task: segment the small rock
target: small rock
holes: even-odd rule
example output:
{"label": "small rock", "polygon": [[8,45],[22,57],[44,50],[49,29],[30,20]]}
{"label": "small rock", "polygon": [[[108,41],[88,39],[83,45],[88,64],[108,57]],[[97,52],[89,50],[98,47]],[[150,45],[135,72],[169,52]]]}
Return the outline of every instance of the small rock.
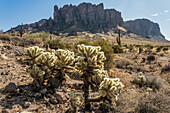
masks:
{"label": "small rock", "polygon": [[58,92],[56,91],[53,95],[59,103],[64,104],[62,103],[66,103],[67,99],[66,95],[64,93],[60,92]]}
{"label": "small rock", "polygon": [[37,98],[41,97],[41,93],[36,93],[34,96]]}
{"label": "small rock", "polygon": [[15,91],[17,87],[15,83],[10,82],[7,86],[6,84],[5,91],[8,92],[14,92]]}
{"label": "small rock", "polygon": [[8,109],[4,109],[3,108],[2,113],[10,113],[10,110]]}
{"label": "small rock", "polygon": [[40,93],[45,95],[47,91],[47,89],[45,88],[41,90],[40,89]]}
{"label": "small rock", "polygon": [[25,102],[24,105],[25,107],[29,107],[31,104],[31,102]]}
{"label": "small rock", "polygon": [[54,96],[51,96],[50,101],[51,102],[54,104],[57,104],[58,102]]}
{"label": "small rock", "polygon": [[12,102],[16,101],[16,98],[10,98],[12,99],[7,99],[8,102]]}

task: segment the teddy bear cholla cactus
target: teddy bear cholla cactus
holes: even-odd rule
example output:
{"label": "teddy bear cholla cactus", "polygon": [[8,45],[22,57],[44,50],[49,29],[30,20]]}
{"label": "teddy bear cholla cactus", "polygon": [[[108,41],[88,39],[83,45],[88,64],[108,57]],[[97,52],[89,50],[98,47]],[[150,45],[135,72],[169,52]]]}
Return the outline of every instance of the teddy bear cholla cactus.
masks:
{"label": "teddy bear cholla cactus", "polygon": [[119,78],[112,78],[114,79],[108,78],[104,78],[104,79],[101,83],[99,89],[100,95],[106,100],[110,103],[116,101],[118,96],[120,93],[124,86],[120,80]]}
{"label": "teddy bear cholla cactus", "polygon": [[[79,71],[80,75],[80,77],[83,79],[84,85],[83,91],[84,90],[85,108],[86,110],[90,110],[91,109],[90,102],[99,102],[106,99],[110,101],[113,97],[116,98],[119,92],[118,91],[122,86],[123,88],[122,83],[120,87],[119,86],[121,82],[117,79],[110,80],[109,78],[106,79],[108,76],[107,71],[104,70],[104,65],[103,61],[107,59],[106,58],[103,52],[99,51],[101,50],[101,47],[90,46],[86,46],[82,44],[83,45],[78,45],[78,51],[80,54],[79,58],[78,56],[78,61],[76,64],[75,68]],[[99,85],[102,92],[106,91],[106,95],[102,95],[98,97],[90,97],[89,86],[97,86],[99,89]],[[111,89],[112,85],[113,86],[119,89],[113,89],[113,88]],[[109,85],[105,83],[107,82],[111,83]]]}
{"label": "teddy bear cholla cactus", "polygon": [[[56,79],[59,84],[60,84],[66,81],[67,75],[68,74],[73,72],[74,68],[69,65],[72,65],[74,61],[74,53],[69,51],[67,51],[60,49],[55,51],[55,50],[50,51],[52,52],[42,52],[45,50],[38,48],[40,47],[34,46],[36,47],[31,47],[27,49],[27,53],[26,54],[27,58],[25,60],[29,62],[30,62],[31,65],[32,66],[27,69],[31,76],[34,80],[34,85],[36,88],[40,88],[44,83],[45,80],[49,80],[51,81],[54,79]],[[41,77],[40,77],[38,72],[43,72],[45,73],[41,74]]]}
{"label": "teddy bear cholla cactus", "polygon": [[[89,90],[89,86],[91,86],[93,87],[95,83],[97,83],[95,75],[97,74],[95,73],[99,73],[99,70],[104,70],[104,65],[103,61],[107,58],[105,57],[103,52],[100,52],[101,48],[101,47],[97,46],[99,47],[91,46],[86,46],[83,44],[77,46],[78,48],[78,53],[81,55],[77,57],[78,61],[75,65],[75,67],[78,71],[80,76],[82,79],[84,83],[83,89],[84,93],[85,104],[85,108],[86,110],[90,110],[91,108],[90,103],[88,97],[89,99],[89,94],[90,94]],[[96,70],[99,69],[98,71]],[[104,77],[99,77],[102,78]]]}

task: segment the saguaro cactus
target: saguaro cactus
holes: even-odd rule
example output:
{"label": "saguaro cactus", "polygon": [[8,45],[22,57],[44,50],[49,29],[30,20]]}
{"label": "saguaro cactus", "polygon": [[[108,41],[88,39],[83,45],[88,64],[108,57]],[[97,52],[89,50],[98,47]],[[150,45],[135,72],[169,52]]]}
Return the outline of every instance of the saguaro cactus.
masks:
{"label": "saguaro cactus", "polygon": [[20,35],[21,38],[25,32],[25,28],[23,26],[23,22],[20,27],[19,33]]}
{"label": "saguaro cactus", "polygon": [[118,32],[118,37],[116,39],[119,46],[121,47],[121,43],[120,36],[120,28]]}

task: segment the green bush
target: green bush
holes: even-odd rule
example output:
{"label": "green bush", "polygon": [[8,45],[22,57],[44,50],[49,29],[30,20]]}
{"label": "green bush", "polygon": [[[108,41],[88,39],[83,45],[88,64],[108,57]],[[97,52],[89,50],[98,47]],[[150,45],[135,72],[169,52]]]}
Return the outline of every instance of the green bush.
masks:
{"label": "green bush", "polygon": [[148,44],[144,46],[148,48],[150,49],[153,49],[153,46],[151,44]]}
{"label": "green bush", "polygon": [[113,45],[112,47],[114,51],[114,53],[122,53],[123,51],[123,49],[118,45]]}
{"label": "green bush", "polygon": [[60,41],[62,40],[56,39],[55,40],[51,40],[47,41],[46,46],[48,44],[51,49],[65,49],[65,45],[66,46],[63,42]]}
{"label": "green bush", "polygon": [[92,43],[93,46],[100,46],[101,47],[101,51],[103,51],[106,57],[106,60],[104,62],[104,66],[107,71],[109,71],[110,68],[112,68],[114,61],[113,59],[114,55],[114,51],[107,41],[103,40],[98,40]]}
{"label": "green bush", "polygon": [[162,48],[163,47],[158,46],[156,49],[156,52],[160,52]]}
{"label": "green bush", "polygon": [[133,45],[130,45],[128,48],[130,53],[131,51],[132,53],[133,47]]}
{"label": "green bush", "polygon": [[82,39],[84,40],[80,40],[76,45],[77,48],[77,45],[83,44],[86,45],[91,45],[90,40],[86,39]]}

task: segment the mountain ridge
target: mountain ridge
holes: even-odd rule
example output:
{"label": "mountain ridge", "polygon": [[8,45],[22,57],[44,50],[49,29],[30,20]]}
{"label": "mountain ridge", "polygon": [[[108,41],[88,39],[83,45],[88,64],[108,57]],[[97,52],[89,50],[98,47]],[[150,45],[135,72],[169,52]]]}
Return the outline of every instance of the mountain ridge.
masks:
{"label": "mountain ridge", "polygon": [[[106,32],[110,30],[112,28],[116,28],[117,26],[121,26],[126,28],[129,31],[136,34],[140,35],[140,36],[152,38],[158,40],[166,40],[164,36],[161,34],[159,25],[147,19],[136,19],[134,20],[124,21],[120,12],[114,9],[104,9],[104,7],[103,3],[101,3],[97,5],[90,3],[86,3],[84,2],[80,4],[76,6],[76,5],[69,4],[71,5],[65,5],[62,7],[58,8],[57,4],[54,7],[53,19],[51,16],[49,19],[43,19],[37,22],[30,24],[25,24],[24,26],[26,29],[27,33],[32,33],[44,31],[47,32],[51,31],[58,32],[81,32],[86,31],[94,33],[102,32]],[[19,31],[20,27],[20,25],[7,31],[8,32],[15,32]],[[146,23],[142,20],[147,20]],[[138,22],[135,21],[138,20]]]}

